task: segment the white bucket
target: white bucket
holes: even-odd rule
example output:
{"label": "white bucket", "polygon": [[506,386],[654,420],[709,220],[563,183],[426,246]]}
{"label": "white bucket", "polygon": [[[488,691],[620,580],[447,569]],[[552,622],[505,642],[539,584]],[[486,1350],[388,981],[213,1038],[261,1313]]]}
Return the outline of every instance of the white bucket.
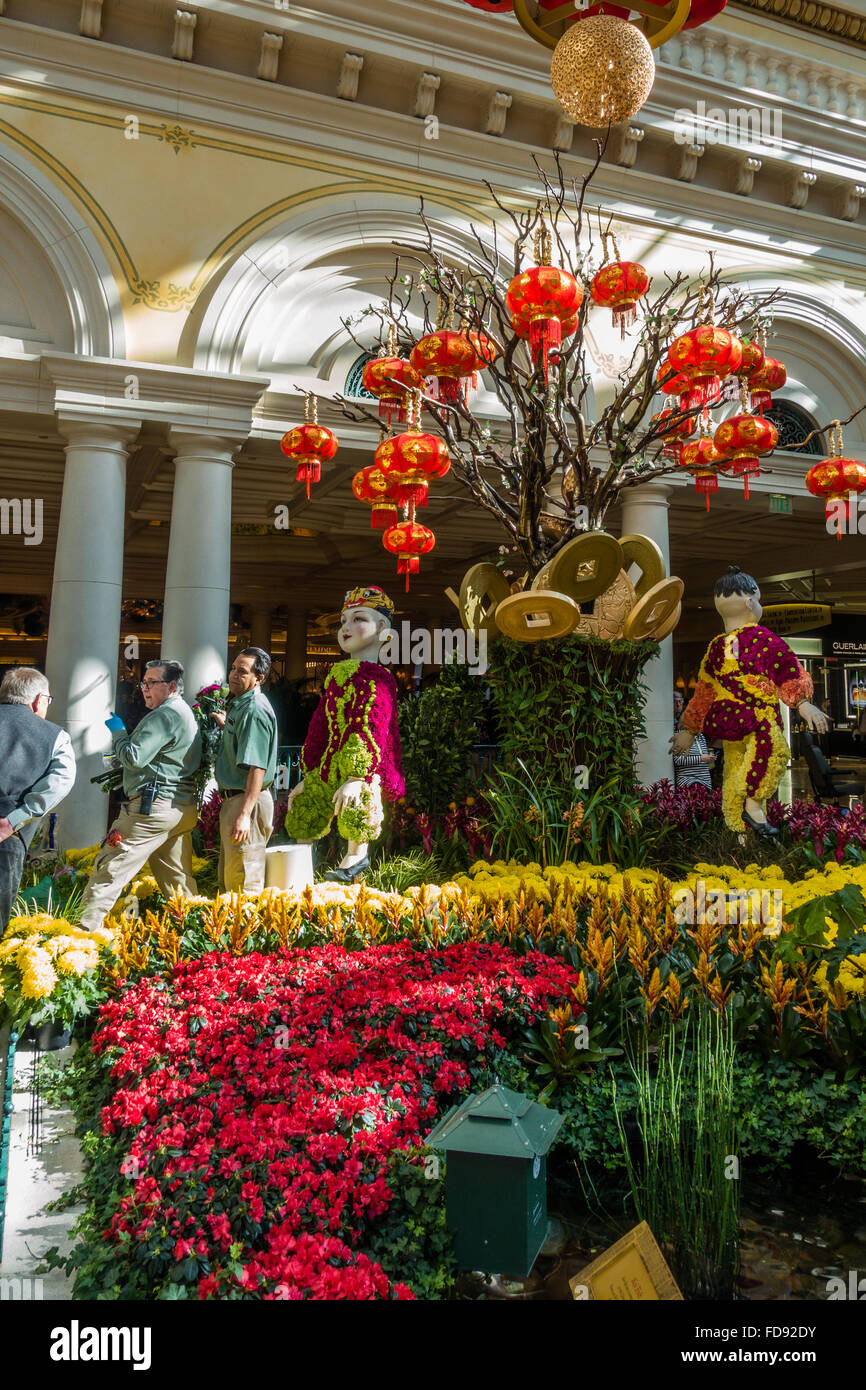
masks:
{"label": "white bucket", "polygon": [[310,844],[291,845],[268,847],[266,851],[266,869],[265,886],[285,892],[298,894],[314,884],[312,856],[312,848]]}

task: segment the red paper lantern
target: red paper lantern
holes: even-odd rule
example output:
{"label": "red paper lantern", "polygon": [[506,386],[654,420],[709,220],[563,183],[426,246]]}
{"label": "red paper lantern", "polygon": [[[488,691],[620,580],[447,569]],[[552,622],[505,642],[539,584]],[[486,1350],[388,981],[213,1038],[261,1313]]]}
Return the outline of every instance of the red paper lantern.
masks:
{"label": "red paper lantern", "polygon": [[786,384],[787,375],[785,366],[774,358],[765,356],[762,366],[749,377],[749,387],[751,394],[751,410],[759,410],[762,416],[764,411],[771,403],[771,393],[780,389]]}
{"label": "red paper lantern", "polygon": [[452,330],[442,329],[423,337],[413,349],[410,358],[410,365],[422,378],[435,378],[437,398],[446,403],[466,402],[468,382],[476,370],[478,359],[475,347],[466,335]]}
{"label": "red paper lantern", "polygon": [[701,394],[688,377],[677,373],[668,361],[661,368],[657,377],[657,384],[660,391],[667,396],[678,396],[680,410],[685,411],[691,410],[702,404]]}
{"label": "red paper lantern", "polygon": [[409,361],[394,355],[387,355],[369,361],[362,371],[362,386],[379,399],[379,416],[390,426],[394,415],[401,423],[407,420],[408,393],[423,387],[423,380]]}
{"label": "red paper lantern", "polygon": [[406,574],[405,589],[409,591],[410,575],[419,573],[420,563],[419,556],[428,553],[435,546],[435,535],[430,529],[414,521],[407,520],[390,527],[383,535],[383,546],[398,557],[398,574]]}
{"label": "red paper lantern", "polygon": [[730,462],[733,476],[743,476],[745,497],[749,498],[749,475],[760,473],[760,456],[773,451],[778,440],[778,433],[773,423],[760,416],[741,414],[726,419],[716,429],[713,441],[716,447]]}
{"label": "red paper lantern", "polygon": [[679,461],[682,466],[692,472],[695,477],[697,494],[706,495],[706,510],[710,511],[710,495],[718,492],[718,470],[727,466],[727,461],[718,450],[710,437],[703,435],[698,439],[685,443],[680,450]]}
{"label": "red paper lantern", "polygon": [[[669,408],[665,408],[650,419],[649,427],[667,425],[660,435],[664,442],[663,456],[675,458],[679,457],[681,441],[688,438],[695,432],[696,426],[694,419],[683,416],[676,410]],[[667,426],[668,421],[672,422]]]}
{"label": "red paper lantern", "polygon": [[388,480],[399,503],[410,507],[414,513],[414,506],[426,506],[428,498],[428,481],[446,476],[450,468],[450,457],[444,441],[434,435],[411,430],[383,441],[375,452],[375,464]]}
{"label": "red paper lantern", "polygon": [[576,317],[583,301],[583,288],[573,275],[567,271],[548,265],[540,265],[523,271],[511,280],[506,296],[506,305],[514,327],[519,336],[527,336],[518,328],[528,322],[528,336],[531,355],[535,364],[542,364],[546,383],[548,379],[548,361],[551,349],[557,349],[562,341],[563,322]]}
{"label": "red paper lantern", "polygon": [[385,530],[399,519],[399,509],[395,486],[375,464],[367,467],[355,475],[352,481],[352,488],[355,498],[371,506],[371,530]]}
{"label": "red paper lantern", "polygon": [[858,495],[866,490],[866,464],[857,460],[833,456],[813,465],[806,474],[806,485],[811,494],[825,499],[825,516],[828,521],[835,512],[837,539],[842,536],[841,511],[833,505],[842,499],[846,505],[846,520],[850,522],[850,497],[852,493]]}
{"label": "red paper lantern", "polygon": [[669,360],[676,371],[688,377],[694,387],[700,394],[700,404],[716,404],[720,396],[720,379],[737,372],[742,358],[742,343],[732,332],[709,323],[691,330],[674,341],[669,348]]}
{"label": "red paper lantern", "polygon": [[322,462],[334,458],[338,448],[338,437],[329,429],[312,420],[291,429],[283,436],[280,446],[283,453],[297,464],[296,480],[306,482],[306,494],[310,497],[310,484],[320,480]]}
{"label": "red paper lantern", "polygon": [[590,293],[593,300],[598,305],[611,308],[613,325],[620,325],[621,337],[625,337],[626,326],[634,323],[637,316],[636,304],[649,290],[650,278],[644,267],[638,263],[616,260],[601,267],[591,282]]}

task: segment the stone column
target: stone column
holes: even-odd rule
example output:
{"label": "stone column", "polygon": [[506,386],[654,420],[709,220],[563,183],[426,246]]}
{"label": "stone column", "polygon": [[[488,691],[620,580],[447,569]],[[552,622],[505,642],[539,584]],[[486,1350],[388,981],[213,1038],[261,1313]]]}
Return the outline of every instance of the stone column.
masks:
{"label": "stone column", "polygon": [[[643,680],[647,689],[644,710],[645,738],[638,743],[636,764],[639,781],[644,788],[664,778],[673,781],[673,766],[669,745],[674,726],[673,703],[673,685],[674,681],[672,636],[662,641],[660,655],[644,667]],[[658,481],[627,489],[622,496],[621,522],[623,534],[642,534],[655,541],[662,551],[668,574],[670,570],[668,515],[671,487]]]}
{"label": "stone column", "polygon": [[110,751],[111,741],[104,724],[113,706],[119,651],[123,566],[127,445],[139,429],[139,422],[118,424],[59,418],[59,427],[67,442],[63,490],[54,569],[46,664],[53,700],[49,718],[69,730],[78,763],[76,786],[58,809],[58,835],[63,848],[80,848],[99,842],[106,832],[108,800],[99,785],[91,785],[89,778],[103,771],[102,753]]}
{"label": "stone column", "polygon": [[286,676],[288,680],[299,680],[306,678],[307,628],[307,612],[289,609],[286,627]]}
{"label": "stone column", "polygon": [[250,645],[258,647],[270,654],[272,638],[272,611],[270,607],[255,606],[251,608],[250,625]]}
{"label": "stone column", "polygon": [[164,604],[161,656],[184,663],[186,699],[191,702],[201,687],[226,677],[229,619],[232,477],[233,455],[241,439],[173,428],[169,440],[176,452],[175,473]]}

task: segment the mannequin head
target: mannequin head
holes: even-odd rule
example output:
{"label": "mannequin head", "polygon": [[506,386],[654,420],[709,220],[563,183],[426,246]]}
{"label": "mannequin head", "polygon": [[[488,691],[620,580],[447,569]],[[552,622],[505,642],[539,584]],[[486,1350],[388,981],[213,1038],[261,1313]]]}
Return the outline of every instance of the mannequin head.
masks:
{"label": "mannequin head", "polygon": [[736,566],[730,566],[726,574],[717,581],[714,591],[714,598],[716,610],[721,616],[728,632],[738,627],[760,622],[762,611],[759,588],[755,580]]}
{"label": "mannequin head", "polygon": [[394,604],[377,585],[350,591],[345,598],[337,638],[342,651],[351,659],[378,662],[382,645],[391,631],[391,616],[394,611]]}

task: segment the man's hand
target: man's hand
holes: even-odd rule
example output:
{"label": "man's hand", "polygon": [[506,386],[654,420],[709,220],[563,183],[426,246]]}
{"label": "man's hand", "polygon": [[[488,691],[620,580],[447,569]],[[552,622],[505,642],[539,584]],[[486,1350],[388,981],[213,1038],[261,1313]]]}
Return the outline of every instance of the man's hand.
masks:
{"label": "man's hand", "polygon": [[304,780],[302,779],[291,789],[288,794],[287,808],[291,809],[293,801],[302,790],[304,785]]}
{"label": "man's hand", "polygon": [[333,802],[336,813],[341,814],[346,808],[360,803],[366,784],[362,779],[350,779],[339,786],[334,795]]}
{"label": "man's hand", "polygon": [[679,729],[670,740],[670,750],[672,754],[685,755],[689,753],[694,740],[694,734],[688,730]]}
{"label": "man's hand", "polygon": [[797,712],[810,730],[819,734],[823,734],[827,732],[829,725],[828,716],[814,704],[804,701],[797,708]]}
{"label": "man's hand", "polygon": [[712,765],[715,761],[716,755],[714,752],[709,752],[701,755],[701,759],[703,763]]}
{"label": "man's hand", "polygon": [[15,829],[6,817],[0,817],[0,842],[4,841],[9,838],[15,833]]}
{"label": "man's hand", "polygon": [[249,812],[242,811],[237,817],[232,828],[232,841],[237,844],[245,843],[249,839],[251,820],[251,816]]}
{"label": "man's hand", "polygon": [[116,713],[112,712],[109,717],[105,722],[106,727],[112,732],[125,730],[125,726],[123,721]]}
{"label": "man's hand", "polygon": [[227,715],[225,711],[221,712],[212,712],[211,717],[221,730],[225,728]]}

